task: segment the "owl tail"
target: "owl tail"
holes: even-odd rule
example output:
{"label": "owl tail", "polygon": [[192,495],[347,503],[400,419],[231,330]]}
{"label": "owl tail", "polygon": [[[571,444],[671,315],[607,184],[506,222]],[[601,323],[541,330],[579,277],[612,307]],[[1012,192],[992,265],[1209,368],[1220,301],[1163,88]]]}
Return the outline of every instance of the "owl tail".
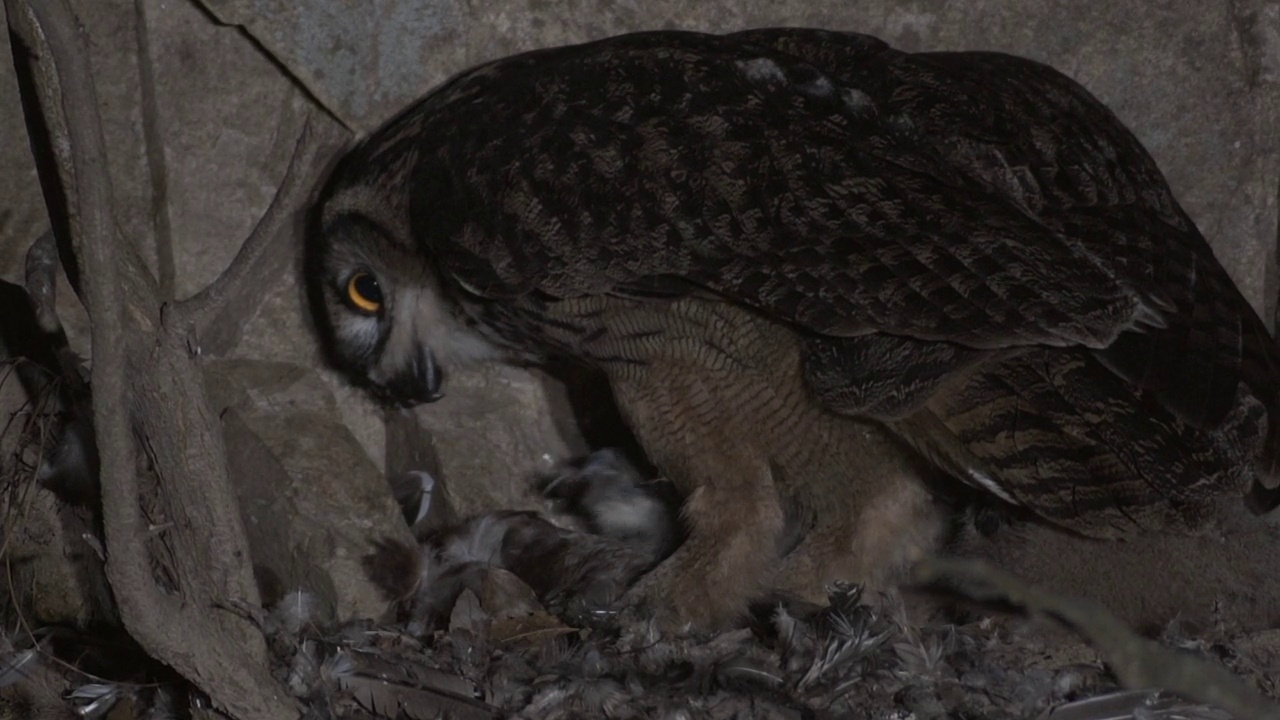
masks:
{"label": "owl tail", "polygon": [[1266,514],[1280,506],[1280,347],[1259,319],[1254,315],[1242,338],[1241,353],[1242,379],[1255,397],[1262,399],[1266,407],[1267,434],[1255,469],[1256,475],[1245,497],[1246,506],[1257,515]]}
{"label": "owl tail", "polygon": [[1268,431],[1263,451],[1258,463],[1257,474],[1245,496],[1245,504],[1251,512],[1260,515],[1269,513],[1280,506],[1280,402],[1276,402],[1267,408]]}
{"label": "owl tail", "polygon": [[1254,415],[1260,404],[1265,411],[1267,428],[1244,500],[1251,511],[1262,515],[1280,506],[1280,346],[1222,267],[1211,257],[1193,257],[1179,269],[1172,265],[1161,268],[1171,274],[1164,285],[1182,289],[1176,314],[1169,315],[1164,326],[1123,333],[1108,347],[1094,352],[1094,356],[1111,371],[1140,388],[1181,421],[1207,432],[1234,435],[1234,442],[1253,444],[1257,438]]}
{"label": "owl tail", "polygon": [[[975,487],[996,494],[1063,528],[1094,538],[1119,538],[1162,529],[1178,531],[1200,529],[1224,496],[1238,493],[1262,475],[1248,467],[1258,455],[1266,408],[1253,397],[1238,403],[1216,427],[1200,428],[1154,401],[1150,394],[1110,370],[1089,350],[1044,348],[1002,358],[939,390],[902,431],[942,470]],[[1259,488],[1250,495],[1263,505],[1279,500],[1280,491]],[[922,426],[918,417],[926,412],[934,415],[931,425]]]}
{"label": "owl tail", "polygon": [[1269,513],[1280,505],[1280,486],[1274,487],[1267,487],[1259,480],[1255,480],[1252,486],[1245,496],[1246,506],[1254,513],[1259,515]]}

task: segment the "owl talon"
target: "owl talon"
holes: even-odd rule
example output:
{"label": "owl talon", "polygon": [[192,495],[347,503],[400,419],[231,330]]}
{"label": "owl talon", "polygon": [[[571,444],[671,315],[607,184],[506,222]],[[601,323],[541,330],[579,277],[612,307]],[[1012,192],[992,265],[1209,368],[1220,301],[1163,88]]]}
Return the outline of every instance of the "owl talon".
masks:
{"label": "owl talon", "polygon": [[708,584],[705,579],[690,580],[688,573],[680,572],[680,567],[672,567],[670,560],[640,579],[619,601],[617,622],[623,626],[650,624],[664,636],[675,637],[686,635],[695,630],[719,630],[738,616],[738,609],[733,602],[733,594],[726,593],[718,597],[711,591],[715,584]]}

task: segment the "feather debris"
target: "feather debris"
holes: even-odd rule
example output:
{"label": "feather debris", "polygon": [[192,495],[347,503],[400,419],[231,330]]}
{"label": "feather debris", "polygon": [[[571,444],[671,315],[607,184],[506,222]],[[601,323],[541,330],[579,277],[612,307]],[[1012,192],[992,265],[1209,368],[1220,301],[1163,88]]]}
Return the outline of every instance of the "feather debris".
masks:
{"label": "feather debris", "polygon": [[1190,704],[1175,696],[1166,694],[1154,689],[1126,690],[1100,695],[1058,705],[1042,713],[1036,720],[1232,720],[1232,715],[1222,710],[1207,706]]}
{"label": "feather debris", "polygon": [[103,717],[114,707],[121,697],[121,690],[118,685],[110,683],[89,683],[78,687],[69,694],[68,699],[74,704],[76,712],[82,717],[92,720]]}
{"label": "feather debris", "polygon": [[[988,620],[960,625],[927,625],[911,628],[910,639],[896,616],[878,606],[813,612],[783,608],[775,614],[782,621],[776,636],[747,628],[708,636],[651,637],[644,627],[602,626],[530,635],[513,644],[499,641],[496,621],[474,633],[470,627],[440,628],[418,640],[393,627],[360,627],[338,633],[346,645],[313,641],[317,653],[329,653],[323,673],[330,679],[308,703],[342,709],[351,717],[387,717],[386,713],[446,712],[446,717],[584,718],[806,718],[812,720],[856,718],[964,716],[1014,720],[1103,720],[1072,714],[1087,706],[1071,704],[1117,688],[1100,669],[1080,666],[1071,650],[1060,665],[1046,660],[1047,649]],[[1133,718],[1227,720],[1185,703],[1167,706],[1149,705]],[[932,648],[934,674],[925,676],[905,671],[920,660],[902,657],[897,646]],[[841,654],[843,639],[864,637],[859,651]],[[445,710],[461,697],[467,709]],[[860,615],[869,622],[866,631],[856,627]],[[463,603],[479,605],[478,594]]]}
{"label": "feather debris", "polygon": [[412,720],[434,720],[441,717],[456,718],[460,720],[488,720],[499,716],[495,708],[471,699],[460,697],[443,691],[400,684],[362,675],[354,674],[340,678],[340,687],[351,694],[361,707],[382,717],[393,718],[400,717],[401,713]]}
{"label": "feather debris", "polygon": [[33,648],[13,654],[0,669],[0,689],[4,688],[29,678],[34,668],[38,663],[39,652],[37,648]]}
{"label": "feather debris", "polygon": [[1224,668],[1188,654],[1175,652],[1139,636],[1103,607],[1089,600],[1056,596],[1027,585],[1015,577],[981,560],[932,558],[915,567],[913,581],[922,586],[944,586],[977,601],[1007,603],[1031,613],[1051,617],[1086,637],[1107,659],[1111,669],[1123,685],[1132,689],[1159,687],[1179,694],[1193,701],[1221,708],[1240,720],[1280,720],[1280,706],[1266,698]]}

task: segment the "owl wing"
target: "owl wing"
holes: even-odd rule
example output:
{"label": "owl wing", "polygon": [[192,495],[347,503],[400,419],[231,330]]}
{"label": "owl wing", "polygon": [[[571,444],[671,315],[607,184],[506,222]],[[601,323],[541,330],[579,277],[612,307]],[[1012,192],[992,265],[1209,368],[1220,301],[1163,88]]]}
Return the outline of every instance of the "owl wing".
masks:
{"label": "owl wing", "polygon": [[1211,433],[1194,427],[1142,396],[1141,391],[1080,349],[1033,349],[994,360],[931,396],[923,411],[890,424],[902,437],[949,473],[1075,532],[1092,537],[1123,538],[1145,530],[1202,528],[1224,495],[1237,492],[1256,477],[1254,468],[1261,446],[1265,409],[1258,400],[1246,395]]}
{"label": "owl wing", "polygon": [[[1216,487],[1239,487],[1254,478],[1247,501],[1259,513],[1280,506],[1280,487],[1268,488],[1257,476],[1275,479],[1280,444],[1278,415],[1280,360],[1272,337],[1176,201],[1151,157],[1123,123],[1079,85],[1046,65],[993,53],[895,53],[859,35],[777,29],[742,32],[742,38],[788,52],[829,70],[839,82],[870,89],[893,112],[912,118],[921,138],[969,176],[1018,203],[1049,226],[1081,239],[1096,255],[1129,265],[1119,271],[1172,304],[1160,327],[1122,333],[1108,346],[1092,353],[1014,356],[979,370],[959,386],[929,397],[937,422],[929,433],[953,433],[954,447],[981,448],[979,454],[963,453],[976,474],[988,472],[1008,483],[1024,504],[1100,536],[1155,523],[1151,508],[1190,522]],[[889,350],[910,369],[907,380],[939,375],[938,355],[974,364],[971,351],[927,346],[907,338],[878,337],[846,342],[843,369],[860,359],[861,388],[894,372],[890,363],[876,363]],[[819,343],[809,362],[820,391],[834,389],[832,351]],[[1098,222],[1118,231],[1124,252],[1110,252],[1116,233],[1092,230]],[[979,398],[989,407],[1017,408],[1016,414],[980,410]],[[1127,381],[1119,384],[1104,368]],[[875,53],[883,62],[866,62]]]}
{"label": "owl wing", "polygon": [[1081,86],[1047,65],[996,53],[900,53],[858,34],[766,28],[737,34],[738,38],[787,52],[823,68],[840,84],[862,88],[881,102],[887,114],[910,118],[918,139],[938,152],[951,166],[1018,205],[1048,227],[1079,240],[1094,256],[1105,258],[1139,293],[1160,299],[1160,328],[1121,334],[1096,356],[1120,376],[1155,394],[1179,416],[1203,427],[1220,424],[1232,407],[1242,378],[1259,397],[1271,399],[1279,394],[1280,361],[1272,337],[1173,196],[1154,161],[1125,125]]}
{"label": "owl wing", "polygon": [[914,139],[909,119],[886,117],[874,100],[784,53],[708,36],[664,32],[539,53],[489,67],[467,90],[465,80],[444,94],[452,100],[421,106],[424,142],[414,183],[421,234],[445,271],[477,295],[497,299],[538,293],[561,298],[683,283],[708,289],[814,332],[843,336],[885,332],[983,347],[1028,344],[1107,346],[1125,329],[1156,322],[1167,303],[1152,286],[1140,287],[1076,237],[1057,231],[955,167],[950,160]]}

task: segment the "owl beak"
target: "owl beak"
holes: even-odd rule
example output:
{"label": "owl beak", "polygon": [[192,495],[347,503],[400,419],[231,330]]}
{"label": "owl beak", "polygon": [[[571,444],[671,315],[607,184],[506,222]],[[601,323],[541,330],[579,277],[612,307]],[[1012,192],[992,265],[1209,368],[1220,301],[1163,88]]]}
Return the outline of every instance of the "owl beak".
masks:
{"label": "owl beak", "polygon": [[434,402],[440,399],[444,396],[441,390],[442,378],[442,374],[438,365],[433,358],[431,363],[431,367],[426,386],[428,393],[427,402]]}
{"label": "owl beak", "polygon": [[423,348],[419,355],[419,359],[415,361],[413,370],[418,380],[417,384],[419,391],[414,399],[419,402],[426,403],[432,403],[438,401],[444,396],[441,390],[442,380],[442,373],[433,353]]}
{"label": "owl beak", "polygon": [[405,366],[386,382],[372,382],[372,390],[382,401],[407,408],[420,404],[436,402],[444,397],[441,387],[443,380],[443,374],[433,354],[424,347],[414,357],[413,361]]}

